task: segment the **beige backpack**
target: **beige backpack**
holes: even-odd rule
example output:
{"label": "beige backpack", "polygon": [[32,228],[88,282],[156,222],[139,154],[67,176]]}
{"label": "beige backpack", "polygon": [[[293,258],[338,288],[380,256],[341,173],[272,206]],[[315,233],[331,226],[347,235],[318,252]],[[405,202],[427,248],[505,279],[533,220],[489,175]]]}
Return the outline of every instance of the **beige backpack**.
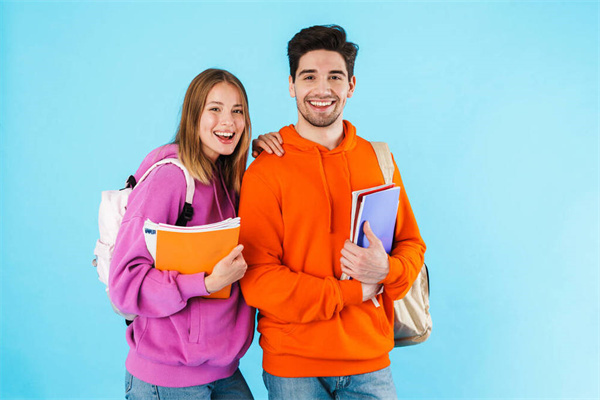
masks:
{"label": "beige backpack", "polygon": [[[429,276],[427,266],[424,264],[418,276],[405,297],[394,302],[394,333],[395,347],[407,346],[422,343],[430,336],[432,327],[432,320],[429,311]],[[376,154],[386,184],[392,183],[394,169],[394,165],[388,145],[384,142],[371,142]]]}

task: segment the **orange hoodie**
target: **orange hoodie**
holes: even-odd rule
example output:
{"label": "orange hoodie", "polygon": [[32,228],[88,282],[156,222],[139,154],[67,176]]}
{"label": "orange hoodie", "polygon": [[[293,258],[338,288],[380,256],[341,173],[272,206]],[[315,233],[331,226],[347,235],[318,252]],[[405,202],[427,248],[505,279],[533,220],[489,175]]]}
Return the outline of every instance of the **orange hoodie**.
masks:
{"label": "orange hoodie", "polygon": [[254,161],[245,173],[241,193],[239,213],[242,221],[240,242],[246,246],[243,253],[249,267],[240,284],[247,303],[259,309],[258,328],[263,355],[263,368],[272,375],[284,377],[341,376],[372,372],[386,367],[390,364],[388,352],[393,348],[393,300],[404,296],[414,281],[423,264],[425,245],[421,237],[397,168],[393,178],[395,184],[401,187],[394,242],[390,257],[390,272],[383,282],[385,291],[377,297],[381,307],[376,307],[372,301],[362,301],[361,282],[341,279],[341,250],[350,233],[351,191],[382,185],[384,181],[375,153],[369,142],[357,136],[355,128],[344,120],[344,139],[333,151],[301,137],[291,125],[280,129],[286,154],[281,158],[264,152]]}

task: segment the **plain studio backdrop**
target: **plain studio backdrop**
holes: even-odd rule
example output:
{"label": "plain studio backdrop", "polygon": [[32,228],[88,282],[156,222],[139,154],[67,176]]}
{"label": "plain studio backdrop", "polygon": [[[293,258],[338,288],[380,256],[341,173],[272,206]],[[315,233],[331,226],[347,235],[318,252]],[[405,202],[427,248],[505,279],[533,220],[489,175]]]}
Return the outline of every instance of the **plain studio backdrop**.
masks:
{"label": "plain studio backdrop", "polygon": [[[425,344],[391,351],[392,370],[400,399],[592,399],[599,394],[599,164],[598,87],[599,9],[598,2],[486,2],[141,2],[4,2],[0,3],[1,261],[1,399],[112,399],[124,397],[125,324],[111,309],[91,263],[97,232],[97,214],[101,190],[120,188],[150,150],[173,139],[186,87],[199,72],[213,66],[236,73],[248,90],[254,137],[297,121],[295,102],[288,94],[287,41],[302,28],[318,24],[341,24],[360,47],[356,65],[357,87],[343,114],[366,138],[390,143],[427,247],[426,260],[430,269],[433,334]],[[240,366],[258,400],[267,398],[261,376],[261,353],[256,337]]]}

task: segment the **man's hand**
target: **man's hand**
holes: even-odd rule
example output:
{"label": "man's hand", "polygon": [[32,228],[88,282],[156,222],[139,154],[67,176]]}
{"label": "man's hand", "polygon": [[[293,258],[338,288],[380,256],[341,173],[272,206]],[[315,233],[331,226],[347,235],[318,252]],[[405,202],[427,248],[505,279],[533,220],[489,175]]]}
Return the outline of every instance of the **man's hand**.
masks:
{"label": "man's hand", "polygon": [[270,154],[274,153],[279,156],[283,156],[284,152],[282,145],[283,144],[283,140],[279,132],[272,132],[266,134],[260,135],[252,141],[252,157],[256,158],[263,150]]}
{"label": "man's hand", "polygon": [[349,240],[346,241],[341,252],[341,268],[342,272],[362,283],[371,284],[375,284],[383,281],[389,272],[389,260],[381,241],[377,238],[371,229],[368,220],[364,225],[364,231],[366,236],[369,241],[369,248],[364,248],[360,247]]}
{"label": "man's hand", "polygon": [[361,283],[363,296],[362,298],[363,302],[373,298],[378,294],[381,290],[382,285],[378,284],[369,284]]}

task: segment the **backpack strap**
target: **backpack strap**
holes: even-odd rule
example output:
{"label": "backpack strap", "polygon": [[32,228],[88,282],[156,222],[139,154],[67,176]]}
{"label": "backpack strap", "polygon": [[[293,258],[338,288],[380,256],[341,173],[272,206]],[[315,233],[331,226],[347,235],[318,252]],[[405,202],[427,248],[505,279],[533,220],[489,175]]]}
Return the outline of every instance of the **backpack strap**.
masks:
{"label": "backpack strap", "polygon": [[[186,198],[184,206],[175,225],[180,226],[186,226],[193,216],[193,208],[192,206],[195,188],[194,180],[179,159],[175,158],[168,158],[161,160],[151,166],[142,176],[137,183],[138,184],[144,180],[152,170],[161,165],[168,164],[173,164],[180,168],[185,175],[186,185]],[[129,177],[128,184],[134,183],[132,187],[136,186],[135,178],[132,183]]]}
{"label": "backpack strap", "polygon": [[370,142],[376,154],[379,164],[381,170],[384,178],[384,183],[387,184],[393,183],[392,182],[394,170],[394,165],[390,150],[388,144],[384,142]]}

